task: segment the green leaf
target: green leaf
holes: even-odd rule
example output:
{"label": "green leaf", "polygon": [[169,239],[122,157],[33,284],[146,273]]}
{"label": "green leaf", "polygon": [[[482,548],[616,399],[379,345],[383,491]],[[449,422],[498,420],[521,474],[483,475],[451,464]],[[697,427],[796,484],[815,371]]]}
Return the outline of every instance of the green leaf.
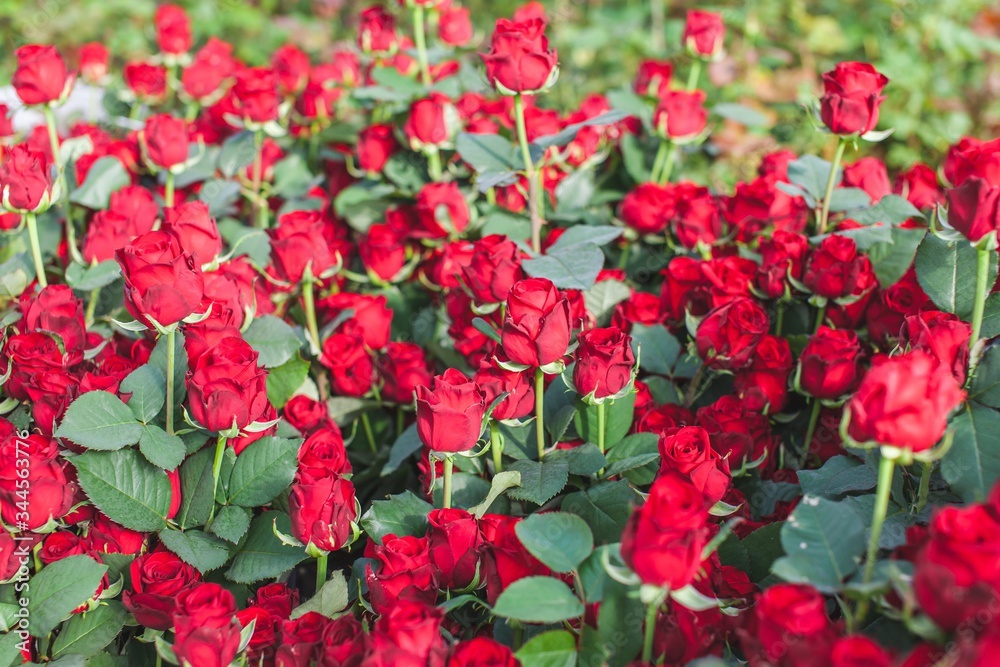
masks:
{"label": "green leaf", "polygon": [[185,444],[179,436],[167,434],[162,428],[153,424],[144,425],[139,442],[140,451],[150,463],[165,470],[174,471],[182,462],[187,452]]}
{"label": "green leaf", "polygon": [[[573,172],[559,183],[556,188],[555,193],[557,203],[556,212],[567,215],[584,211],[590,204],[596,192],[593,168],[585,168]],[[569,228],[570,230],[590,227],[587,225],[577,225]],[[620,235],[621,229],[615,228]]]}
{"label": "green leaf", "polygon": [[918,218],[923,219],[925,216],[905,198],[894,194],[884,195],[875,205],[853,214],[851,218],[863,225],[871,225],[877,223],[894,226],[898,225],[912,218]]}
{"label": "green leaf", "polygon": [[986,406],[996,408],[1000,407],[1000,346],[994,346],[987,349],[974,371],[968,393],[969,399]]}
{"label": "green leaf", "polygon": [[[642,633],[639,628],[645,613],[644,606],[631,588],[609,578],[605,582],[602,600],[598,613],[598,627],[597,638],[600,660],[599,664],[611,667],[624,667],[636,658],[642,644]],[[615,553],[620,549],[614,548]]]}
{"label": "green leaf", "polygon": [[298,465],[297,456],[301,441],[268,436],[249,445],[237,458],[229,479],[228,490],[230,503],[251,508],[267,504],[292,483]]}
{"label": "green leaf", "polygon": [[195,453],[184,461],[180,467],[181,497],[181,506],[175,519],[176,523],[182,528],[188,528],[204,524],[207,520],[214,506],[212,465],[214,456],[214,447],[206,447]]}
{"label": "green leaf", "polygon": [[630,112],[622,110],[611,110],[600,115],[580,122],[569,125],[558,133],[537,138],[532,142],[531,147],[540,154],[550,147],[555,146],[563,146],[571,142],[584,127],[613,124],[631,116]]}
{"label": "green leaf", "polygon": [[95,210],[107,209],[111,194],[118,190],[131,184],[131,177],[121,162],[115,157],[107,155],[96,160],[88,172],[84,183],[70,193],[69,200],[73,203]]}
{"label": "green leaf", "polygon": [[568,248],[552,249],[545,255],[522,261],[522,267],[529,276],[547,278],[558,288],[567,289],[588,290],[594,285],[597,275],[603,267],[605,259],[604,254],[599,247],[591,243],[583,243]]}
{"label": "green leaf", "polygon": [[274,183],[273,194],[284,199],[295,199],[306,195],[310,188],[317,184],[320,177],[314,176],[301,154],[292,153],[275,164],[274,169]]}
{"label": "green leaf", "polygon": [[865,208],[871,203],[871,196],[861,188],[843,187],[834,190],[831,196],[831,201],[829,209],[832,212],[839,212],[850,211]]}
{"label": "green leaf", "polygon": [[433,509],[431,505],[408,490],[401,494],[390,496],[387,500],[373,501],[370,508],[361,518],[360,523],[365,532],[379,544],[386,535],[393,534],[397,536],[422,535],[427,531],[427,514]]}
{"label": "green leaf", "polygon": [[597,543],[606,544],[620,541],[621,535],[636,503],[638,497],[628,481],[621,480],[612,482],[601,482],[587,489],[568,494],[563,500],[561,507],[563,511],[578,515],[588,524]]}
{"label": "green leaf", "polygon": [[35,637],[45,637],[78,607],[95,595],[107,568],[88,556],[80,555],[65,558],[49,564],[31,579],[27,609],[30,616],[29,632]]}
{"label": "green leaf", "polygon": [[159,532],[159,539],[165,546],[182,560],[196,568],[203,574],[221,567],[225,564],[229,557],[229,548],[225,543],[214,537],[201,531],[193,530],[183,531],[167,529]]}
{"label": "green leaf", "polygon": [[781,543],[786,555],[773,564],[772,573],[791,583],[809,583],[822,592],[832,593],[841,589],[843,581],[857,570],[857,561],[866,549],[865,531],[853,511],[848,505],[812,496],[805,496],[795,509],[781,530]]}
{"label": "green leaf", "polygon": [[521,486],[509,489],[508,496],[516,500],[526,501],[541,505],[547,502],[561,491],[565,486],[568,480],[568,464],[564,461],[548,461],[542,462],[526,460],[520,460],[512,463],[508,470],[520,472],[521,478]]}
{"label": "green leaf", "polygon": [[987,296],[985,305],[983,321],[980,334],[982,338],[989,339],[1000,335],[1000,293],[992,293]]}
{"label": "green leaf", "polygon": [[898,282],[912,265],[918,248],[926,234],[926,230],[922,228],[911,229],[891,227],[892,241],[889,243],[877,243],[869,249],[868,254],[873,266],[874,271],[882,287],[887,288]]}
{"label": "green leaf", "polygon": [[98,390],[84,393],[71,403],[54,435],[67,439],[86,448],[98,450],[115,450],[137,442],[142,434],[142,425],[136,421],[132,411],[115,395],[106,391]]}
{"label": "green leaf", "polygon": [[567,630],[552,630],[533,637],[517,651],[516,656],[522,667],[575,667],[577,663],[577,652],[576,641],[573,635]]}
{"label": "green leaf", "polygon": [[558,579],[542,576],[529,576],[513,582],[499,595],[493,609],[494,615],[530,623],[556,623],[581,616],[584,611],[583,605],[566,584]]}
{"label": "green leaf", "polygon": [[[923,239],[916,253],[915,266],[918,282],[937,307],[945,311],[956,314],[960,318],[970,322],[974,306],[977,258],[977,250],[964,240],[948,242],[930,233]],[[989,285],[995,281],[997,273],[997,253],[991,253]]]}
{"label": "green leaf", "polygon": [[381,475],[385,476],[395,471],[412,455],[421,449],[423,445],[417,433],[416,423],[413,423],[396,439],[390,451],[388,460],[382,470]]}
{"label": "green leaf", "polygon": [[89,292],[109,285],[122,276],[120,266],[114,259],[101,262],[93,266],[73,263],[67,268],[65,275],[66,283],[75,290]]}
{"label": "green leaf", "polygon": [[469,508],[469,512],[473,514],[478,518],[482,518],[497,498],[505,491],[509,489],[520,485],[520,473],[516,471],[503,471],[493,476],[489,492],[485,498],[477,505]]}
{"label": "green leaf", "polygon": [[576,515],[565,512],[548,512],[541,514],[533,514],[515,526],[515,532],[525,548],[541,562],[556,572],[564,573],[575,571],[594,549],[593,534],[585,521]]}
{"label": "green leaf", "polygon": [[259,353],[259,364],[267,368],[277,367],[288,362],[299,349],[301,342],[291,327],[283,320],[272,315],[264,315],[254,319],[243,335],[244,339]]}
{"label": "green leaf", "polygon": [[237,506],[228,505],[222,507],[216,515],[210,529],[212,533],[223,539],[235,544],[246,534],[250,524],[250,516],[247,510]]}
{"label": "green leaf", "polygon": [[639,454],[623,458],[619,458],[609,465],[603,473],[603,478],[611,478],[643,467],[660,460],[660,453],[651,453]]}
{"label": "green leaf", "polygon": [[348,587],[346,580],[342,572],[334,572],[315,595],[307,601],[292,611],[290,618],[294,620],[310,612],[314,612],[328,618],[333,618],[339,612],[347,608],[349,602]]}
{"label": "green leaf", "polygon": [[145,364],[135,369],[121,382],[120,389],[121,393],[131,394],[128,405],[136,419],[148,424],[157,416],[163,407],[166,395],[166,382],[163,372],[155,366],[150,364]]}
{"label": "green leaf", "polygon": [[[636,394],[632,389],[628,394],[620,398],[605,403],[605,449],[610,448],[622,440],[629,433],[633,420]],[[597,418],[597,406],[584,403],[582,399],[578,399],[574,419],[577,432],[585,441],[594,443],[598,442]]]}
{"label": "green leaf", "polygon": [[584,293],[584,300],[587,311],[593,315],[599,324],[605,324],[609,322],[616,306],[630,297],[632,291],[628,286],[617,280],[601,280]]}
{"label": "green leaf", "polygon": [[[174,341],[174,397],[175,405],[180,405],[186,395],[186,386],[185,379],[188,368],[188,360],[186,350],[184,346],[184,337],[182,331],[178,331],[173,335]],[[148,363],[159,369],[165,379],[167,364],[167,343],[170,338],[169,336],[159,336]],[[179,410],[174,413],[180,414]]]}
{"label": "green leaf", "polygon": [[[658,434],[650,433],[636,433],[626,437],[607,451],[607,458],[610,464],[647,454],[658,453]],[[642,468],[629,470],[625,475],[632,483],[640,486],[650,484],[653,480],[658,468],[655,463],[650,463]]]}
{"label": "green leaf", "polygon": [[172,492],[166,473],[150,464],[134,448],[109,452],[89,451],[72,458],[72,463],[76,467],[80,484],[86,494],[95,505],[111,519],[130,529],[142,532],[155,532],[165,527],[166,517],[171,504]]}
{"label": "green leaf", "polygon": [[307,558],[304,548],[284,545],[274,533],[275,522],[281,534],[290,534],[292,531],[289,516],[282,512],[268,511],[258,516],[253,520],[246,541],[236,554],[226,576],[230,581],[247,584],[266,579],[275,578],[288,571]]}
{"label": "green leaf", "polygon": [[877,481],[877,475],[875,470],[856,459],[845,456],[835,456],[830,459],[818,470],[802,470],[798,472],[798,477],[803,494],[834,497],[843,495],[850,492],[865,491],[875,488]]}
{"label": "green leaf", "polygon": [[240,170],[251,165],[255,158],[257,150],[255,144],[254,132],[243,130],[227,138],[222,145],[218,160],[218,169],[226,178],[230,179]]}
{"label": "green leaf", "polygon": [[550,249],[560,251],[573,249],[588,245],[603,246],[609,244],[619,238],[623,232],[622,228],[609,225],[590,225],[582,224],[569,227],[560,236]]}
{"label": "green leaf", "polygon": [[951,427],[954,431],[953,444],[942,460],[941,471],[944,478],[951,486],[952,490],[966,502],[983,502],[1000,476],[1000,413],[993,409],[973,404],[966,404],[961,412],[953,419]]}
{"label": "green leaf", "polygon": [[595,444],[587,442],[569,449],[560,449],[547,454],[547,459],[551,461],[558,460],[563,460],[567,463],[570,474],[588,476],[596,474],[607,465],[607,460]]}
{"label": "green leaf", "polygon": [[281,410],[307,379],[310,363],[297,354],[280,366],[270,369],[266,381],[267,394],[270,402],[277,410]]}
{"label": "green leaf", "polygon": [[711,110],[713,114],[720,116],[726,119],[734,121],[748,127],[769,127],[768,117],[757,110],[742,104],[734,103],[720,103],[713,106]]}
{"label": "green leaf", "polygon": [[490,134],[472,134],[463,132],[458,135],[456,141],[456,150],[461,158],[471,166],[478,173],[494,171],[499,172],[517,171],[524,168],[523,162],[516,146],[506,139],[498,135]]}
{"label": "green leaf", "polygon": [[[832,166],[830,162],[813,155],[805,155],[789,163],[788,168],[788,178],[791,183],[800,187],[814,200],[821,200],[824,195]],[[839,184],[843,173],[838,168],[835,184]]]}
{"label": "green leaf", "polygon": [[634,324],[632,330],[632,346],[639,360],[641,369],[651,373],[667,376],[671,375],[674,366],[681,351],[681,346],[677,338],[661,325],[648,326],[640,324]]}

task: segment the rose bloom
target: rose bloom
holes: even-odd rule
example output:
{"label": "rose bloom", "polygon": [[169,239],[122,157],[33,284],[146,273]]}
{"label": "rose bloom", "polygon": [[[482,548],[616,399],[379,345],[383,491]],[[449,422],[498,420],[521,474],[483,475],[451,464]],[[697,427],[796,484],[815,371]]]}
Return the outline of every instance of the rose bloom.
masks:
{"label": "rose bloom", "polygon": [[410,108],[409,114],[403,128],[412,150],[418,151],[425,147],[445,147],[451,143],[460,121],[457,111],[447,95],[439,92],[433,92],[427,97],[414,101]]}
{"label": "rose bloom", "polygon": [[115,253],[116,259],[121,266],[125,287],[125,305],[131,315],[143,323],[152,326],[151,320],[164,327],[174,324],[195,312],[200,306],[205,291],[202,273],[189,253],[183,251],[174,235],[164,231],[152,231],[138,237]]}
{"label": "rose bloom", "polygon": [[210,215],[208,206],[203,201],[189,201],[176,206],[164,209],[164,218],[162,229],[171,233],[177,237],[182,248],[190,253],[197,264],[205,264],[216,258],[222,252],[223,242],[214,218]]}
{"label": "rose bloom", "polygon": [[168,630],[172,625],[171,618],[175,608],[177,595],[202,578],[196,569],[180,560],[177,556],[168,551],[160,550],[140,556],[131,562],[130,571],[131,588],[124,591],[122,600],[126,609],[135,616],[139,624],[158,630]]}
{"label": "rose bloom", "polygon": [[258,366],[258,353],[241,337],[230,337],[222,340],[214,347],[202,355],[188,372],[186,382],[188,390],[191,415],[198,423],[213,432],[225,431],[231,428],[243,429],[264,417],[266,409],[270,406],[266,392],[267,371]]}
{"label": "rose bloom", "polygon": [[770,325],[766,311],[751,298],[738,298],[710,312],[697,327],[696,343],[699,356],[712,368],[735,369],[745,366],[749,361],[756,347],[767,333]]}
{"label": "rose bloom", "polygon": [[381,545],[372,543],[372,562],[365,568],[372,606],[379,613],[384,613],[395,605],[399,599],[416,600],[431,604],[436,601],[438,592],[437,571],[430,558],[428,537],[396,536],[391,534],[383,537]]}
{"label": "rose bloom", "polygon": [[448,369],[444,374],[435,377],[430,387],[422,386],[416,388],[417,432],[422,442],[429,450],[439,452],[461,452],[470,450],[474,447],[482,431],[482,421],[486,410],[485,395],[481,388],[457,369]]}
{"label": "rose bloom", "polygon": [[568,302],[548,279],[541,278],[529,278],[514,284],[508,297],[506,316],[501,335],[501,345],[512,362],[536,368],[558,361],[565,355],[570,342],[571,328]]}
{"label": "rose bloom", "polygon": [[14,54],[17,59],[17,66],[11,79],[11,83],[20,100],[27,106],[47,104],[59,101],[67,91],[72,79],[61,56],[54,46],[46,45],[27,44],[16,49]]}
{"label": "rose bloom", "polygon": [[4,150],[2,166],[0,164],[0,193],[4,207],[17,211],[37,211],[47,209],[51,200],[53,183],[50,162],[45,152],[26,144],[18,144]]}
{"label": "rose bloom", "polygon": [[847,433],[857,442],[874,442],[920,452],[931,448],[940,440],[946,430],[949,414],[965,399],[965,392],[960,389],[949,368],[927,353],[918,350],[895,357],[876,357],[870,371],[864,376],[858,389],[846,405],[851,414]]}
{"label": "rose bloom", "polygon": [[347,543],[353,534],[352,524],[358,517],[354,486],[350,481],[328,469],[322,477],[298,479],[292,484],[288,502],[293,536],[301,542],[324,552],[337,551]]}
{"label": "rose bloom", "polygon": [[658,234],[664,231],[675,214],[677,201],[673,186],[652,183],[642,183],[624,196],[619,208],[619,216],[626,225],[642,234]]}
{"label": "rose bloom", "polygon": [[635,357],[631,347],[631,338],[617,327],[585,330],[578,337],[579,346],[576,352],[576,364],[574,368],[573,381],[579,394],[583,396],[591,396],[595,399],[602,399],[620,394],[631,383],[635,362]]}
{"label": "rose bloom", "polygon": [[696,426],[668,429],[661,435],[658,445],[661,460],[659,476],[667,475],[671,471],[676,471],[687,477],[696,488],[703,493],[710,502],[717,502],[725,496],[731,483],[730,469],[728,459],[721,456],[712,448],[708,434],[703,428]]}
{"label": "rose bloom", "polygon": [[174,640],[173,649],[182,667],[227,667],[238,654],[240,641],[240,627],[236,619],[237,608],[234,595],[216,583],[203,583],[186,589],[177,596],[173,617]]}
{"label": "rose bloom", "polygon": [[660,136],[682,141],[693,139],[703,131],[707,124],[707,112],[704,106],[706,94],[703,90],[687,91],[678,90],[667,92],[661,97],[654,113],[653,122]]}
{"label": "rose bloom", "polygon": [[745,625],[739,632],[744,653],[752,667],[808,667],[819,664],[826,664],[838,632],[826,613],[824,599],[814,588],[803,584],[780,584],[769,588],[760,595]]}
{"label": "rose bloom", "polygon": [[521,267],[521,253],[516,244],[504,235],[494,234],[478,240],[474,246],[474,254],[470,262],[461,268],[465,282],[476,301],[481,304],[500,303],[506,301],[512,286],[524,277]]}
{"label": "rose bloom", "polygon": [[697,10],[688,10],[682,40],[688,51],[693,54],[705,58],[712,58],[722,51],[725,33],[725,27],[721,15],[717,13]]}
{"label": "rose bloom", "polygon": [[490,52],[481,55],[486,68],[486,76],[492,86],[501,94],[510,95],[521,93],[537,93],[552,85],[558,72],[558,53],[550,48],[545,34],[546,22],[541,18],[533,18],[523,21],[497,20],[491,42]]}
{"label": "rose bloom", "polygon": [[839,135],[864,134],[876,127],[879,117],[879,107],[884,98],[881,93],[888,82],[888,78],[881,74],[870,64],[857,62],[841,62],[831,71],[823,74],[824,94],[821,98],[821,119],[830,131]]}
{"label": "rose bloom", "polygon": [[497,420],[518,419],[528,416],[533,412],[535,395],[533,379],[529,373],[510,371],[502,367],[498,361],[508,361],[500,349],[496,356],[483,358],[474,379],[484,392],[487,405],[491,405],[496,398],[506,392],[506,397],[496,404],[491,416]]}
{"label": "rose bloom", "polygon": [[830,400],[838,398],[851,391],[861,375],[860,362],[862,350],[856,333],[852,330],[841,329],[835,330],[822,325],[809,340],[799,357],[799,386],[803,391],[816,398]]}
{"label": "rose bloom", "polygon": [[476,517],[463,509],[433,509],[428,515],[429,528],[428,533],[430,561],[438,572],[438,584],[443,587],[461,589],[468,587],[475,579],[479,570],[483,539]]}

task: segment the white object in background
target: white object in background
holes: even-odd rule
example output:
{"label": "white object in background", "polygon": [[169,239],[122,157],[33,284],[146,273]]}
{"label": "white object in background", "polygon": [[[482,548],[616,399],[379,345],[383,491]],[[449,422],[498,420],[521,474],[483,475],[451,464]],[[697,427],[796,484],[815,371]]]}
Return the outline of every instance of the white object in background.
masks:
{"label": "white object in background", "polygon": [[[64,132],[74,121],[81,120],[98,123],[108,119],[102,104],[104,90],[85,83],[77,79],[66,102],[54,109],[58,127]],[[38,109],[24,108],[12,85],[0,87],[0,102],[8,106],[14,129],[19,133],[26,134],[39,125],[43,125],[45,121],[42,113]]]}

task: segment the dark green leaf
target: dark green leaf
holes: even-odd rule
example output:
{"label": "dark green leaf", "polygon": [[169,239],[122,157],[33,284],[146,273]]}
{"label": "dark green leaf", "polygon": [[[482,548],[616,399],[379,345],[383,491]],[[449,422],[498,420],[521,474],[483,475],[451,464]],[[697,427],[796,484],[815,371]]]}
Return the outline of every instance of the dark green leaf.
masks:
{"label": "dark green leaf", "polygon": [[233,582],[246,584],[277,577],[294,567],[307,558],[304,548],[284,545],[274,533],[275,522],[281,534],[291,534],[291,523],[288,515],[281,512],[269,511],[257,516],[252,523],[246,541],[233,559],[232,564],[226,573],[226,577]]}
{"label": "dark green leaf", "polygon": [[95,595],[107,568],[89,556],[79,555],[67,557],[49,564],[31,579],[27,609],[30,616],[29,632],[36,637],[45,637],[63,621],[72,611]]}
{"label": "dark green leaf", "polygon": [[561,506],[563,510],[580,516],[589,526],[598,544],[605,544],[619,541],[623,530],[636,503],[637,497],[629,482],[621,480],[612,482],[602,482],[587,489],[569,494],[564,498]]}
{"label": "dark green leaf", "polygon": [[[633,422],[635,399],[636,395],[634,390],[622,397],[605,403],[605,429],[604,440],[605,448],[609,449],[622,440],[628,433]],[[585,404],[580,398],[577,402],[575,418],[576,431],[586,442],[598,443],[597,416],[597,406]]]}
{"label": "dark green leaf", "polygon": [[926,230],[921,228],[911,229],[891,227],[892,241],[889,243],[877,243],[869,249],[868,254],[873,266],[874,271],[882,287],[887,288],[898,282],[912,265],[918,248],[926,234]]}
{"label": "dark green leaf", "polygon": [[101,604],[95,609],[85,613],[74,615],[64,626],[52,646],[52,657],[57,658],[73,654],[89,657],[94,655],[110,644],[122,629],[129,615],[119,601],[111,600]]}
{"label": "dark green leaf", "polygon": [[91,209],[98,210],[106,209],[109,204],[111,194],[131,183],[130,175],[119,159],[113,156],[107,155],[97,159],[89,169],[86,179],[82,185],[71,192],[69,198],[71,202]]}
{"label": "dark green leaf", "polygon": [[532,514],[515,526],[515,532],[525,548],[541,562],[556,572],[564,573],[576,570],[594,549],[594,538],[586,522],[578,516],[565,512],[548,512],[541,514]]}
{"label": "dark green leaf", "polygon": [[1000,407],[1000,346],[993,346],[986,350],[974,371],[971,384],[968,393],[969,398],[983,405],[995,408]]}
{"label": "dark green leaf", "polygon": [[267,436],[249,445],[237,458],[229,479],[228,490],[230,503],[250,508],[265,505],[290,485],[293,480],[298,465],[297,454],[302,441]]}
{"label": "dark green leaf", "polygon": [[310,599],[292,611],[290,619],[296,619],[311,611],[331,619],[339,612],[347,608],[349,602],[347,581],[341,572],[334,572],[330,578],[325,582],[320,590]]}
{"label": "dark green leaf", "polygon": [[388,460],[381,472],[383,477],[397,470],[408,458],[421,449],[423,445],[417,433],[416,427],[416,423],[409,425],[394,443],[390,451]]}
{"label": "dark green leaf", "polygon": [[229,547],[223,542],[211,535],[195,530],[182,531],[167,529],[159,532],[159,539],[165,546],[182,560],[204,573],[220,568],[225,564],[229,556]]}
{"label": "dark green leaf", "polygon": [[132,411],[114,394],[100,390],[85,392],[70,405],[54,434],[57,437],[65,438],[81,446],[97,450],[115,450],[137,442],[142,434],[142,425],[136,421]]}
{"label": "dark green leaf", "polygon": [[276,367],[288,362],[299,348],[301,343],[294,331],[286,322],[279,318],[271,315],[264,315],[254,319],[243,335],[244,339],[259,353],[259,363],[266,368]]}
{"label": "dark green leaf", "polygon": [[92,502],[111,519],[130,529],[142,532],[153,532],[164,528],[173,493],[166,472],[148,463],[135,449],[123,449],[118,451],[106,452],[89,451],[73,457],[72,463],[76,467],[80,484]]}
{"label": "dark green leaf", "polygon": [[567,248],[550,250],[549,254],[522,261],[522,267],[529,276],[547,278],[559,289],[571,289],[586,290],[593,286],[597,276],[604,264],[604,254],[599,247],[590,243],[584,243]]}
{"label": "dark green leaf", "polygon": [[556,623],[581,616],[584,611],[583,605],[566,584],[556,578],[541,576],[530,576],[518,580],[509,585],[499,596],[493,609],[495,615],[530,623]]}
{"label": "dark green leaf", "polygon": [[520,460],[512,463],[509,469],[521,473],[521,486],[510,489],[507,494],[512,498],[537,504],[542,505],[559,493],[565,486],[568,480],[568,464],[564,461],[550,461],[541,462],[525,460]]}
{"label": "dark green leaf", "polygon": [[[946,241],[932,234],[928,234],[921,243],[915,256],[915,266],[918,282],[937,307],[967,321],[971,320],[975,297],[977,250],[964,240],[956,241]],[[996,253],[992,253],[989,284],[995,281],[997,273],[997,260]]]}
{"label": "dark green leaf", "polygon": [[360,523],[365,532],[378,543],[389,533],[399,536],[412,535],[423,535],[426,531],[428,512],[433,509],[431,505],[408,490],[401,494],[392,496],[388,500],[373,501],[370,508],[362,517]]}
{"label": "dark green leaf", "polygon": [[237,506],[228,505],[221,508],[216,515],[210,529],[212,533],[223,539],[235,544],[246,534],[250,524],[250,516],[247,510]]}
{"label": "dark green leaf", "polygon": [[634,324],[632,331],[632,345],[642,369],[648,372],[663,375],[670,375],[681,351],[681,346],[676,337],[661,325],[648,326],[640,324]]}
{"label": "dark green leaf", "polygon": [[875,470],[861,462],[846,456],[836,456],[829,459],[819,470],[803,470],[798,472],[798,478],[803,493],[815,496],[823,496],[836,497],[850,492],[871,490],[876,486],[877,478]]}
{"label": "dark green leaf", "polygon": [[143,431],[139,441],[139,448],[141,452],[150,463],[165,470],[171,471],[176,469],[182,462],[187,452],[185,444],[179,436],[167,434],[162,428],[153,424],[143,425]]}
{"label": "dark green leaf", "polygon": [[222,145],[218,161],[218,169],[226,178],[231,178],[240,170],[251,165],[255,158],[257,150],[255,143],[254,132],[243,130],[227,138]]}
{"label": "dark green leaf", "polygon": [[516,146],[506,139],[498,135],[482,134],[460,133],[456,140],[456,150],[461,158],[470,165],[477,173],[488,172],[503,172],[516,171],[524,168],[523,162]]}
{"label": "dark green leaf", "polygon": [[308,376],[309,362],[301,358],[300,354],[296,354],[283,364],[269,370],[266,382],[268,399],[275,408],[280,410],[303,384]]}
{"label": "dark green leaf", "polygon": [[851,215],[852,219],[864,225],[879,223],[896,226],[912,218],[925,218],[923,214],[905,198],[894,194],[890,194],[882,197],[877,204]]}
{"label": "dark green leaf", "polygon": [[774,574],[789,582],[811,584],[821,591],[830,593],[840,590],[843,581],[857,570],[857,561],[866,549],[865,531],[858,521],[854,512],[848,505],[812,496],[805,496],[795,509],[781,530],[781,544],[787,555],[774,563],[772,569]]}
{"label": "dark green leaf", "polygon": [[66,271],[65,276],[66,283],[76,290],[89,292],[109,285],[122,276],[120,266],[115,260],[107,260],[92,266],[86,266],[76,263],[70,264]]}
{"label": "dark green leaf", "polygon": [[973,404],[966,404],[950,426],[954,431],[954,442],[942,460],[941,467],[942,474],[954,492],[967,502],[982,502],[1000,477],[1000,413],[993,409]]}
{"label": "dark green leaf", "polygon": [[166,393],[166,384],[163,372],[157,366],[146,364],[135,369],[121,382],[120,391],[124,394],[130,394],[128,406],[137,419],[145,423],[152,421],[159,413],[164,405]]}
{"label": "dark green leaf", "polygon": [[552,630],[536,636],[523,645],[515,654],[522,667],[574,667],[577,663],[577,651],[575,637],[567,630]]}

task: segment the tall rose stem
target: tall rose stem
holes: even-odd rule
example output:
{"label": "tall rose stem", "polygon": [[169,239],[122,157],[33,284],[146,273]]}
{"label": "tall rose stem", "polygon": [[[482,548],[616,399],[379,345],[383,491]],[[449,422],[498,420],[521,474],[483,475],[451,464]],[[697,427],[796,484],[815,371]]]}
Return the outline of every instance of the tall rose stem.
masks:
{"label": "tall rose stem", "polygon": [[373,453],[377,453],[378,449],[375,440],[372,427],[367,412],[361,412],[361,421],[370,448]]}
{"label": "tall rose stem", "polygon": [[671,174],[679,152],[679,145],[672,141],[669,142],[669,151],[666,156],[662,169],[656,182],[661,185],[665,185],[669,182]]}
{"label": "tall rose stem", "polygon": [[[863,584],[868,585],[872,578],[879,548],[879,542],[882,529],[887,513],[895,465],[895,459],[883,456],[880,461],[878,475],[877,491],[863,577]],[[861,623],[867,615],[871,598],[865,596],[860,602],[854,618],[855,622]]]}
{"label": "tall rose stem", "polygon": [[842,137],[839,139],[833,162],[832,162],[819,217],[817,221],[817,234],[822,234],[826,233],[831,200],[837,180],[837,173],[847,145],[847,140]]}
{"label": "tall rose stem", "polygon": [[166,398],[165,402],[166,412],[166,432],[171,435],[174,434],[174,378],[175,356],[175,331],[171,330],[167,335],[166,346]]}
{"label": "tall rose stem", "polygon": [[443,465],[443,507],[446,509],[451,508],[452,502],[452,482],[454,462],[453,456],[449,454],[444,458]]}
{"label": "tall rose stem", "polygon": [[440,153],[435,147],[435,149],[427,151],[428,167],[428,172],[430,177],[433,182],[439,182],[442,178],[443,170]]}
{"label": "tall rose stem", "polygon": [[166,175],[165,190],[164,202],[167,207],[173,207],[175,199],[175,176],[173,172],[168,171]]}
{"label": "tall rose stem", "polygon": [[653,643],[655,632],[656,618],[660,604],[659,602],[655,601],[647,605],[644,630],[644,637],[642,653],[642,662],[645,664],[651,664],[653,656]]}
{"label": "tall rose stem", "polygon": [[305,313],[307,328],[312,346],[314,355],[319,355],[322,348],[319,334],[317,320],[315,312],[314,281],[312,276],[307,272],[302,281],[302,288],[303,306]]}
{"label": "tall rose stem", "polygon": [[540,198],[539,185],[534,164],[531,155],[527,135],[524,111],[523,98],[522,94],[515,94],[514,99],[515,118],[519,144],[521,149],[522,159],[525,165],[525,172],[529,187],[529,208],[532,232],[532,250],[537,253],[541,253],[541,230],[543,223],[540,211]]}
{"label": "tall rose stem", "polygon": [[328,559],[328,554],[325,553],[316,558],[317,571],[316,574],[316,591],[318,594],[319,591],[327,581]]}
{"label": "tall rose stem", "polygon": [[214,456],[212,469],[213,477],[213,501],[212,509],[206,527],[211,525],[215,515],[215,496],[217,492],[223,457],[227,441],[226,435],[219,435],[217,439]]}
{"label": "tall rose stem", "polygon": [[650,180],[655,183],[660,183],[660,173],[662,172],[669,148],[670,142],[662,138],[656,153],[650,175]]}
{"label": "tall rose stem", "polygon": [[97,304],[100,298],[101,288],[99,287],[91,291],[89,296],[85,314],[85,326],[88,328],[92,326],[94,322]]}
{"label": "tall rose stem", "polygon": [[490,430],[491,452],[494,464],[494,474],[499,474],[503,469],[502,458],[503,444],[497,420],[490,420]]}
{"label": "tall rose stem", "polygon": [[254,197],[252,206],[255,222],[259,228],[267,228],[267,207],[261,198],[261,194],[263,175],[263,130],[257,130],[254,135],[254,145],[255,151],[253,167],[252,181]]}
{"label": "tall rose stem", "polygon": [[420,5],[415,5],[413,11],[414,33],[414,42],[416,47],[422,83],[426,86],[430,86],[432,82],[429,66],[426,42],[425,17],[425,8]]}
{"label": "tall rose stem", "polygon": [[36,215],[34,212],[28,212],[23,215],[25,215],[32,255],[35,268],[37,281],[42,288],[47,287],[47,282],[38,234]]}
{"label": "tall rose stem", "polygon": [[701,60],[695,60],[690,71],[686,87],[687,91],[693,91],[697,87],[702,67],[702,63]]}
{"label": "tall rose stem", "polygon": [[605,441],[606,419],[606,406],[604,402],[596,404],[597,414],[597,427],[598,431],[597,435],[598,439],[597,445],[602,455],[605,451]]}
{"label": "tall rose stem", "polygon": [[[52,154],[53,163],[58,165],[59,151],[60,144],[57,131],[55,118],[52,109],[48,104],[43,107],[43,113],[45,118]],[[59,176],[62,177],[62,169],[59,167]]]}
{"label": "tall rose stem", "polygon": [[545,448],[544,419],[544,373],[540,368],[535,370],[535,402],[536,424],[536,436],[539,462],[544,458]]}
{"label": "tall rose stem", "polygon": [[991,254],[993,251],[980,247],[977,251],[977,267],[975,296],[971,335],[969,344],[970,349],[974,347],[980,336],[984,316],[985,302],[989,289],[989,274]]}
{"label": "tall rose stem", "polygon": [[917,513],[921,512],[926,505],[929,497],[929,493],[930,481],[933,469],[933,463],[929,462],[925,462],[922,466],[921,476],[919,484],[918,499],[916,510]]}
{"label": "tall rose stem", "polygon": [[808,453],[809,447],[816,429],[821,411],[821,401],[817,398],[812,398],[812,407],[805,437],[803,444],[803,448],[804,452]]}

